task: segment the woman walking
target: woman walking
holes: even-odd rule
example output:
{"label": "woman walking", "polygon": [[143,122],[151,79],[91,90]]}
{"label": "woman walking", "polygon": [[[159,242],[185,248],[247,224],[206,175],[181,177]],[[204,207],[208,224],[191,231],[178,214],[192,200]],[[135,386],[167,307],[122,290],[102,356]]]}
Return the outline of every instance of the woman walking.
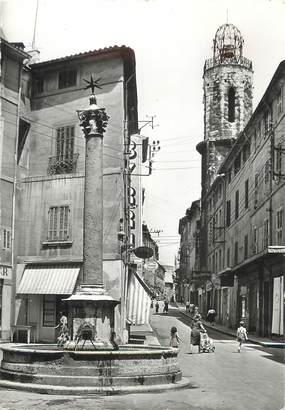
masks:
{"label": "woman walking", "polygon": [[198,352],[200,353],[201,334],[202,331],[202,333],[206,332],[205,328],[204,327],[199,319],[195,319],[194,322],[193,328],[191,329],[190,338],[190,354],[192,354],[193,346],[198,346]]}
{"label": "woman walking", "polygon": [[239,325],[240,325],[237,330],[237,333],[238,349],[239,354],[241,351],[242,344],[247,340],[248,340],[247,331],[244,325],[244,322],[242,321],[240,321]]}

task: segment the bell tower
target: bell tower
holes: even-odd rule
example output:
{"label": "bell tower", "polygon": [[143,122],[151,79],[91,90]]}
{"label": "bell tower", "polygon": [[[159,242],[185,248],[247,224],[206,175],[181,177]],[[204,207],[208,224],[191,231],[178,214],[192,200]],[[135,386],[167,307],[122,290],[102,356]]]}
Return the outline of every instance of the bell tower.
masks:
{"label": "bell tower", "polygon": [[204,67],[203,79],[204,101],[204,141],[198,144],[197,149],[202,155],[202,198],[207,191],[216,177],[219,166],[223,161],[234,141],[243,129],[251,115],[252,111],[252,62],[243,56],[243,52],[244,40],[239,30],[233,24],[224,24],[218,28],[213,41],[213,54],[212,58],[206,60]]}

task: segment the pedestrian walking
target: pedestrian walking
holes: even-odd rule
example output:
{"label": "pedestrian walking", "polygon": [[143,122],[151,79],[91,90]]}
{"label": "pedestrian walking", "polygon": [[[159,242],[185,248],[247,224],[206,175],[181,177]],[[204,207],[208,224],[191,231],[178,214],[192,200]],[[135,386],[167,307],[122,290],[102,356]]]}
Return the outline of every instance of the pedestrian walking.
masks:
{"label": "pedestrian walking", "polygon": [[190,331],[190,354],[192,354],[193,350],[193,346],[198,346],[198,352],[200,353],[201,333],[205,333],[206,331],[204,327],[199,319],[195,319],[194,322],[193,326]]}
{"label": "pedestrian walking", "polygon": [[216,312],[214,308],[210,307],[210,309],[208,311],[207,315],[207,319],[212,326],[214,326],[215,319],[216,315]]}
{"label": "pedestrian walking", "polygon": [[168,305],[168,301],[166,301],[165,300],[164,305],[163,313],[168,314],[168,310],[169,306]]}
{"label": "pedestrian walking", "polygon": [[190,312],[190,316],[193,316],[194,315],[194,311],[195,305],[194,304],[190,304],[189,308]]}
{"label": "pedestrian walking", "polygon": [[245,325],[246,324],[242,321],[240,321],[239,325],[240,325],[237,330],[237,333],[238,349],[239,354],[241,351],[242,344],[247,340],[248,340],[247,331]]}
{"label": "pedestrian walking", "polygon": [[155,305],[155,308],[157,314],[159,311],[159,302],[157,301]]}
{"label": "pedestrian walking", "polygon": [[182,339],[179,337],[176,326],[171,328],[170,337],[170,346],[176,348],[178,348],[180,343],[182,342]]}
{"label": "pedestrian walking", "polygon": [[186,303],[186,313],[190,313],[190,303],[188,300]]}

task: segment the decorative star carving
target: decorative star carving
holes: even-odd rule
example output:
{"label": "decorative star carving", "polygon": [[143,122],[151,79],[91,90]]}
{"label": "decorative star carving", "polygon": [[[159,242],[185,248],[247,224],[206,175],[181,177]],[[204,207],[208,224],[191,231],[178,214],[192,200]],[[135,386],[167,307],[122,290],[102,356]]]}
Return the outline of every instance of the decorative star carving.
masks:
{"label": "decorative star carving", "polygon": [[82,80],[85,81],[88,85],[83,89],[86,90],[90,88],[92,93],[93,95],[94,93],[95,88],[102,89],[102,87],[98,84],[99,82],[102,78],[98,78],[97,80],[94,80],[92,75],[91,74],[91,79],[89,81],[85,79]]}

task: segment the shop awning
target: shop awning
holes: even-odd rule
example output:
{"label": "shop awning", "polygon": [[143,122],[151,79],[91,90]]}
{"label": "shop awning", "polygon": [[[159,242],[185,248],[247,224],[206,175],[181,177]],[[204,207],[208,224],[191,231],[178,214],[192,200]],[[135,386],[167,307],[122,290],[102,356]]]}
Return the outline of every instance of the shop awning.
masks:
{"label": "shop awning", "polygon": [[24,271],[17,294],[18,295],[32,294],[51,295],[68,295],[72,294],[75,286],[80,269],[80,264],[54,264],[52,265],[27,265]]}
{"label": "shop awning", "polygon": [[218,275],[220,279],[220,286],[223,287],[233,287],[234,285],[234,274],[231,268],[226,268],[226,269],[218,273]]}
{"label": "shop awning", "polygon": [[127,318],[132,324],[139,325],[143,324],[148,323],[149,319],[150,311],[151,297],[153,293],[148,286],[136,271],[132,273],[129,278],[128,288],[127,309]]}

